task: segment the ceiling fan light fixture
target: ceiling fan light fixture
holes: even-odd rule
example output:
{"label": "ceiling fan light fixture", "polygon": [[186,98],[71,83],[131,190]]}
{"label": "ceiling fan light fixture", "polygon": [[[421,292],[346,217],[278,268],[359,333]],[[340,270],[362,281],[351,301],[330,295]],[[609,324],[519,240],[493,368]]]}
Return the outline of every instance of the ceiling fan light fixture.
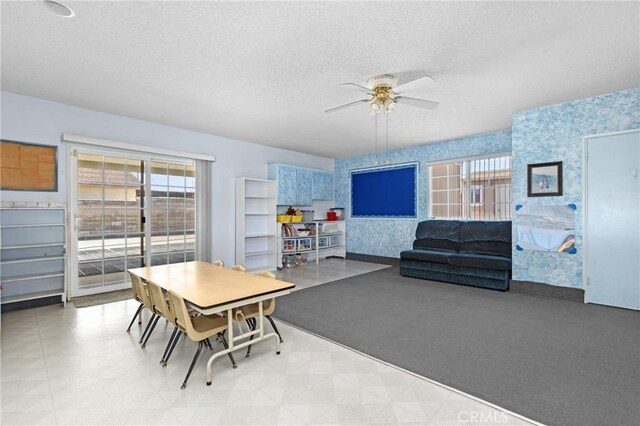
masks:
{"label": "ceiling fan light fixture", "polygon": [[71,18],[75,16],[75,12],[68,6],[60,2],[52,0],[43,0],[42,5],[48,9],[52,13],[60,17]]}
{"label": "ceiling fan light fixture", "polygon": [[[399,86],[395,77],[391,75],[385,74],[371,78],[367,83],[367,87],[353,83],[344,83],[342,86],[354,87],[361,91],[365,91],[371,97],[339,106],[325,111],[329,113],[353,106],[362,103],[368,104],[370,108],[370,113],[374,120],[374,140],[375,144],[374,163],[374,167],[383,163],[387,165],[390,164],[389,155],[389,115],[394,109],[396,103],[401,103],[425,109],[433,109],[438,106],[438,102],[404,96],[404,92],[414,90],[425,86],[426,85],[431,86],[435,85],[435,80],[427,75]],[[381,111],[384,113],[385,123],[385,138],[384,161],[378,160],[378,116]]]}
{"label": "ceiling fan light fixture", "polygon": [[366,87],[362,85],[354,83],[345,83],[340,86],[354,88],[358,90],[366,92],[370,97],[366,99],[348,103],[343,105],[325,110],[326,113],[331,113],[363,103],[369,104],[371,115],[377,114],[381,111],[387,113],[393,110],[396,103],[401,103],[415,107],[432,110],[438,106],[438,102],[428,100],[409,97],[405,96],[404,92],[414,90],[425,87],[431,87],[436,84],[435,80],[429,76],[425,76],[401,85],[397,87],[397,79],[393,76],[388,74],[384,74],[369,79]]}

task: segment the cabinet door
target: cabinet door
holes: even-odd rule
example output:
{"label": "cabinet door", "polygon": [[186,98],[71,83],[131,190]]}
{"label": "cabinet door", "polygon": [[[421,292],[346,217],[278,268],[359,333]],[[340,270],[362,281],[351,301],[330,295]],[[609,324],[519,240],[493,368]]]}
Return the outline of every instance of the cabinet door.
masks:
{"label": "cabinet door", "polygon": [[297,193],[298,189],[297,182],[297,168],[288,166],[277,166],[277,205],[297,205]]}
{"label": "cabinet door", "polygon": [[313,173],[313,186],[312,190],[313,196],[313,200],[333,200],[333,173],[318,171]]}
{"label": "cabinet door", "polygon": [[297,205],[302,206],[308,206],[312,204],[312,188],[313,172],[310,170],[301,168],[297,168]]}

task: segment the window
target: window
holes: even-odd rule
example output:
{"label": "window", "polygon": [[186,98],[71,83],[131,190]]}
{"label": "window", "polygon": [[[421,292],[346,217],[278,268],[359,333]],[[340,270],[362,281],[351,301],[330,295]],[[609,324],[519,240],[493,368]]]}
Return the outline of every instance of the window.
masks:
{"label": "window", "polygon": [[483,186],[481,185],[471,185],[470,188],[470,203],[473,207],[474,206],[482,204],[483,200]]}
{"label": "window", "polygon": [[193,261],[195,256],[195,165],[156,161],[152,161],[150,174],[151,196],[147,201],[150,205],[151,221],[150,225],[151,231],[151,266],[189,261]]}
{"label": "window", "polygon": [[511,220],[511,156],[507,154],[498,154],[487,157],[477,157],[429,164],[430,186],[430,195],[429,216],[434,219],[489,220]]}

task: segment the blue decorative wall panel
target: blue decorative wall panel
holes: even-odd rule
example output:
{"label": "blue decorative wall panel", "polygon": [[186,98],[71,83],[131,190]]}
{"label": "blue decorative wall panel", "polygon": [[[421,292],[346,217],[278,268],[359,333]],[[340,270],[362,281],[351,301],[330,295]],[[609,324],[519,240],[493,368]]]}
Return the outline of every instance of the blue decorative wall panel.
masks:
{"label": "blue decorative wall panel", "polygon": [[[427,162],[500,152],[512,152],[512,205],[576,204],[576,255],[513,250],[513,279],[581,288],[583,279],[583,248],[584,216],[582,194],[582,136],[640,128],[640,88],[632,89],[580,100],[518,112],[513,115],[512,129],[430,144],[418,145],[389,152],[389,160],[391,164],[413,161],[420,161],[418,184],[418,220],[359,219],[350,217],[349,170],[374,166],[376,154],[370,154],[339,159],[335,163],[335,190],[336,206],[346,207],[347,233],[347,251],[351,252],[399,258],[400,251],[411,248],[417,221],[427,219]],[[527,164],[563,161],[563,196],[527,198]]]}
{"label": "blue decorative wall panel", "polygon": [[350,171],[374,166],[377,159],[379,163],[384,159],[373,154],[343,158],[335,160],[335,192],[336,206],[345,208],[347,239],[347,251],[351,252],[391,257],[398,257],[401,250],[411,249],[417,222],[427,218],[427,163],[434,161],[458,158],[468,156],[511,151],[511,130],[505,130],[496,132],[457,139],[449,141],[414,146],[393,150],[388,153],[389,163],[394,164],[413,162],[419,162],[417,193],[417,203],[418,219],[377,219],[351,218],[350,203]]}
{"label": "blue decorative wall panel", "polygon": [[[514,205],[555,205],[572,203],[576,205],[576,255],[530,251],[513,251],[513,279],[579,288],[583,288],[583,245],[584,225],[582,164],[583,158],[583,136],[640,128],[640,88],[628,90],[556,105],[548,106],[515,113],[513,117],[512,166],[513,185],[512,190]],[[563,161],[563,195],[559,197],[527,197],[527,164]]]}

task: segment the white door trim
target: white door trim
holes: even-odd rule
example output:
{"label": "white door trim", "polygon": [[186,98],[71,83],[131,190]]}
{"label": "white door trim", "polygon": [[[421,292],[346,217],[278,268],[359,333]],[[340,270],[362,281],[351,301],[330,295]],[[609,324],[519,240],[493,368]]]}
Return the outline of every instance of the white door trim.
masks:
{"label": "white door trim", "polygon": [[180,158],[204,160],[215,162],[216,160],[215,156],[211,155],[184,152],[135,144],[123,142],[90,137],[77,135],[69,133],[62,133],[62,141],[89,146],[101,148],[115,148],[119,150],[123,150],[148,154],[152,155],[165,155],[174,158]]}
{"label": "white door trim", "polygon": [[[77,296],[76,291],[78,275],[77,248],[77,179],[71,177],[77,176],[77,158],[74,154],[76,150],[67,149],[67,199],[68,203],[67,228],[68,254],[67,252],[67,269],[68,273],[67,282],[67,300]],[[76,200],[75,204],[72,200]]]}
{"label": "white door trim", "polygon": [[584,303],[589,303],[589,284],[588,255],[589,250],[588,243],[588,162],[588,141],[592,139],[636,133],[640,133],[640,129],[631,129],[627,130],[597,134],[586,135],[582,137],[582,194],[583,216],[583,238],[582,242],[583,246],[582,260],[583,264],[583,287],[585,294],[584,299]]}

